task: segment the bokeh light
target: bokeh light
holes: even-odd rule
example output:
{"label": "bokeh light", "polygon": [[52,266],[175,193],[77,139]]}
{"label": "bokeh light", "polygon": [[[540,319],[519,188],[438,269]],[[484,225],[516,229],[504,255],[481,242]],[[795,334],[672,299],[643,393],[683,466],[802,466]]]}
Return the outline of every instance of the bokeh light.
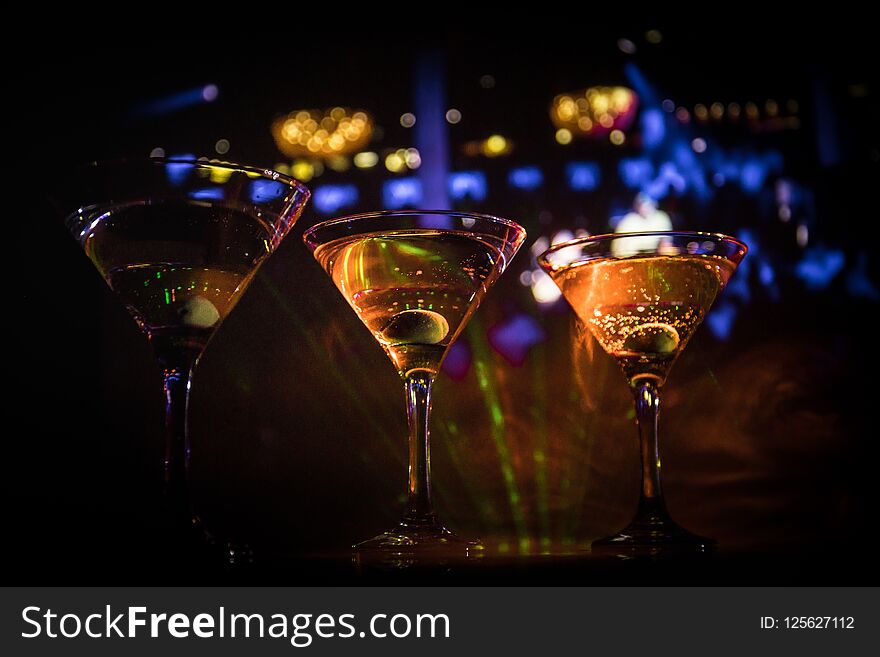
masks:
{"label": "bokeh light", "polygon": [[489,157],[494,157],[502,155],[510,151],[510,144],[506,138],[495,133],[485,140],[483,147],[483,154]]}
{"label": "bokeh light", "polygon": [[571,131],[566,128],[561,128],[556,131],[555,136],[557,142],[562,145],[567,145],[571,143],[572,139],[572,135]]}
{"label": "bokeh light", "polygon": [[374,167],[379,162],[379,157],[377,153],[370,151],[365,151],[356,154],[353,159],[353,163],[357,168],[366,169]]}
{"label": "bokeh light", "polygon": [[370,140],[373,133],[373,119],[365,112],[360,110],[354,111],[341,107],[335,107],[328,110],[296,110],[274,121],[272,125],[272,134],[279,149],[289,157],[308,157],[324,159],[344,155],[349,155],[363,149]]}
{"label": "bokeh light", "polygon": [[550,110],[551,121],[558,130],[567,129],[572,136],[605,136],[613,130],[625,131],[631,126],[635,118],[638,100],[634,91],[626,87],[594,87],[584,90],[557,95],[553,100]]}
{"label": "bokeh light", "polygon": [[398,152],[392,152],[385,157],[385,166],[387,170],[393,173],[397,173],[403,171],[406,167],[405,157]]}
{"label": "bokeh light", "polygon": [[458,109],[454,108],[450,108],[445,115],[446,121],[451,124],[456,124],[460,122],[462,117],[461,113]]}

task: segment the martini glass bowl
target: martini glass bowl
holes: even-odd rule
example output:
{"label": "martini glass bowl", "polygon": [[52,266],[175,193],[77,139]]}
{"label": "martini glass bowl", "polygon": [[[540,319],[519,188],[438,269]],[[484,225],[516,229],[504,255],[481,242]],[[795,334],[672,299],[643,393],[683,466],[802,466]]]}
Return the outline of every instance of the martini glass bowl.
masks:
{"label": "martini glass bowl", "polygon": [[715,542],[683,530],[668,516],[659,479],[661,464],[658,440],[659,393],[674,363],[703,320],[710,307],[747,252],[747,246],[734,238],[718,234],[679,231],[631,233],[585,237],[555,245],[538,257],[539,265],[550,275],[580,319],[604,350],[618,361],[634,399],[641,456],[641,492],[637,511],[631,523],[616,535],[593,542],[592,550],[634,555],[708,550]]}
{"label": "martini glass bowl", "polygon": [[305,232],[304,240],[347,302],[386,352],[404,383],[409,433],[408,504],[402,521],[390,530],[355,546],[359,555],[414,556],[423,558],[468,557],[483,548],[477,541],[462,540],[443,526],[432,506],[429,430],[432,386],[449,346],[454,342],[493,283],[502,274],[525,239],[525,230],[514,222],[491,216],[456,212],[415,210],[371,213],[334,219],[317,225]]}
{"label": "martini glass bowl", "polygon": [[148,339],[163,373],[166,404],[162,543],[171,551],[198,550],[210,538],[192,510],[188,493],[187,472],[192,452],[187,430],[187,407],[193,371],[212,336],[238,301],[262,263],[276,249],[300,215],[310,195],[301,183],[275,172],[228,163],[156,158],[91,164],[70,180],[67,189],[59,192],[57,202],[69,230]]}

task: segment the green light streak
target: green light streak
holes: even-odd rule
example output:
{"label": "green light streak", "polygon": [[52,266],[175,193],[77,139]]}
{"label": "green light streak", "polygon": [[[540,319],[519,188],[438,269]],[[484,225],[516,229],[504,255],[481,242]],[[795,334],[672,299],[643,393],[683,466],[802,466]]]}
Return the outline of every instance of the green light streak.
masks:
{"label": "green light streak", "polygon": [[661,270],[661,268],[654,265],[649,265],[649,282],[661,285],[665,293],[670,292],[671,286],[666,279]]}
{"label": "green light streak", "polygon": [[[573,391],[569,406],[575,412],[567,418],[572,426],[567,431],[578,442],[587,443],[583,460],[569,459],[569,466],[582,467],[589,464],[595,442],[593,437],[596,431],[596,424],[602,422],[602,414],[597,412],[585,412],[581,409],[575,368],[571,368],[569,388]],[[576,543],[575,536],[584,518],[583,507],[590,483],[590,479],[585,472],[578,472],[573,480],[582,482],[575,489],[571,485],[571,472],[565,474],[566,479],[564,489],[565,497],[572,501],[571,512],[568,516],[561,533],[563,546],[571,546]],[[620,385],[618,369],[614,367],[591,367],[588,375],[594,380],[590,387],[596,390],[606,390],[609,385]],[[609,372],[614,381],[607,381]]]}
{"label": "green light streak", "polygon": [[420,247],[402,240],[398,241],[395,241],[395,248],[402,254],[416,257],[420,259],[429,260],[438,260],[440,257],[435,250],[427,248]]}
{"label": "green light streak", "polygon": [[[438,442],[442,444],[456,472],[460,474],[460,484],[471,503],[471,507],[477,509],[481,517],[482,524],[492,526],[500,523],[500,518],[492,502],[491,497],[476,490],[473,484],[475,478],[467,476],[468,470],[468,464],[463,463],[457,446],[460,437],[459,428],[456,422],[452,420],[442,422],[437,419],[433,421],[434,427],[432,431],[433,449],[437,448]],[[435,488],[438,481],[434,480]]]}
{"label": "green light streak", "polygon": [[[299,313],[294,311],[287,300],[271,282],[264,278],[260,278],[262,285],[268,290],[275,302],[291,321],[298,333],[297,344],[304,346],[310,351],[315,367],[329,373],[335,384],[335,390],[347,399],[344,403],[357,409],[361,418],[374,429],[374,433],[380,436],[383,443],[392,454],[395,462],[401,465],[407,463],[400,448],[406,433],[401,433],[401,441],[395,441],[389,436],[395,432],[388,432],[388,425],[379,423],[376,419],[378,409],[367,405],[363,400],[357,389],[350,384],[351,379],[338,370],[337,362],[313,334],[306,330]],[[313,300],[305,307],[317,307],[320,302]],[[401,402],[400,414],[404,417],[404,408]]]}
{"label": "green light streak", "polygon": [[551,544],[551,534],[549,510],[547,463],[546,453],[548,446],[547,419],[546,348],[544,344],[538,344],[533,348],[531,356],[533,392],[534,402],[530,409],[536,440],[536,445],[533,453],[539,532],[539,540],[541,551],[548,550]]}
{"label": "green light streak", "polygon": [[494,384],[489,375],[489,365],[491,358],[486,345],[485,332],[480,321],[472,321],[468,329],[474,356],[474,365],[479,387],[483,395],[485,404],[491,418],[490,433],[499,458],[499,463],[507,494],[515,529],[518,539],[520,552],[527,552],[530,544],[523,508],[520,504],[521,498],[518,489],[510,451],[506,442],[504,416]]}

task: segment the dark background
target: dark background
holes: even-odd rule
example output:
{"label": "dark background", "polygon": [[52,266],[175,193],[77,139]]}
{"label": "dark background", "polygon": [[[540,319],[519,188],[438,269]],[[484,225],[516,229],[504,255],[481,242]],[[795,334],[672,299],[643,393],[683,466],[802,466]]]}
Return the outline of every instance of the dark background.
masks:
{"label": "dark background", "polygon": [[[754,246],[738,289],[725,291],[729,322],[703,327],[675,367],[664,395],[661,439],[668,506],[675,519],[700,534],[716,537],[737,567],[675,570],[686,583],[876,583],[876,568],[868,568],[876,523],[876,432],[869,429],[876,358],[877,260],[871,239],[876,235],[878,166],[877,91],[866,27],[733,24],[696,27],[661,19],[651,24],[588,25],[574,33],[548,29],[528,37],[504,36],[501,25],[471,33],[428,37],[405,31],[300,37],[257,48],[167,42],[58,45],[37,60],[9,57],[9,91],[17,111],[7,142],[19,149],[5,190],[23,209],[6,219],[16,225],[7,353],[11,389],[5,451],[5,579],[21,583],[151,583],[156,567],[139,548],[158,494],[162,448],[162,382],[145,340],[65,229],[51,198],[85,160],[148,155],[154,149],[216,157],[215,141],[229,139],[228,160],[265,166],[292,165],[274,146],[271,120],[294,109],[344,106],[368,110],[383,133],[368,146],[381,157],[373,170],[326,171],[307,185],[355,185],[358,201],[328,212],[312,203],[210,344],[195,374],[192,400],[193,484],[201,514],[217,531],[250,543],[263,563],[296,563],[288,578],[347,577],[345,562],[309,573],[302,556],[335,554],[394,523],[400,514],[405,473],[405,424],[400,382],[379,349],[302,245],[301,231],[327,216],[382,207],[385,153],[417,145],[398,119],[415,108],[418,62],[432,56],[443,62],[447,106],[461,110],[462,121],[447,128],[452,170],[483,173],[487,196],[453,200],[454,207],[507,216],[525,225],[530,238],[464,333],[457,360],[435,386],[433,462],[438,510],[456,531],[485,538],[493,556],[514,559],[520,582],[542,578],[549,562],[562,583],[609,576],[563,556],[626,524],[637,498],[637,451],[627,390],[609,357],[583,348],[567,305],[538,304],[521,274],[535,267],[530,248],[538,238],[578,229],[606,233],[639,191],[623,182],[620,160],[647,154],[642,114],[667,98],[690,113],[689,124],[663,113],[668,137],[690,148],[695,137],[707,141],[706,158],[719,151],[766,168],[751,188],[714,177],[710,160],[696,160],[710,192],[669,189],[659,201],[677,228],[731,232]],[[596,137],[557,145],[548,110],[555,95],[596,85],[632,85],[633,66],[657,94],[653,105],[645,94],[622,147]],[[498,133],[514,143],[511,154],[492,159],[466,153],[466,144]],[[157,112],[155,102],[214,83],[217,99]],[[599,167],[602,181],[591,191],[571,188],[565,167],[583,161]],[[544,182],[532,191],[510,187],[508,173],[525,165],[539,168]],[[775,189],[780,179],[799,189],[791,220],[781,222]],[[726,109],[733,102],[760,108],[755,121],[733,120]],[[695,106],[724,103],[723,119],[697,121]],[[766,109],[770,98],[791,121],[783,126]],[[644,570],[623,570],[622,583],[644,576]],[[796,240],[799,224],[809,229],[806,243]],[[622,52],[620,38],[631,40],[635,53]],[[645,37],[651,28],[663,36],[655,45]],[[510,340],[486,340],[501,330]]]}

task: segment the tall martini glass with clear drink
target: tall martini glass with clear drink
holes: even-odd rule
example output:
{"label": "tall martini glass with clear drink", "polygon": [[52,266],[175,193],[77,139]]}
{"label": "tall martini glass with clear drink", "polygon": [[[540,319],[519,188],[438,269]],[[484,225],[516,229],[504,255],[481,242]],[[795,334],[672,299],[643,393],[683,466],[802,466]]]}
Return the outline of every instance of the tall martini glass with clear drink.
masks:
{"label": "tall martini glass with clear drink", "polygon": [[387,354],[404,383],[409,431],[408,501],[403,520],[394,528],[356,546],[361,553],[467,556],[480,547],[478,542],[461,539],[445,528],[435,514],[432,503],[429,432],[432,386],[448,349],[465,326],[487,292],[509,264],[525,238],[525,230],[512,221],[490,216],[455,212],[414,210],[363,214],[326,221],[306,231],[304,240],[348,303]]}
{"label": "tall martini glass with clear drink", "polygon": [[149,341],[163,374],[166,405],[164,476],[165,529],[173,547],[193,547],[201,542],[205,534],[190,506],[187,488],[187,470],[192,451],[187,431],[187,406],[193,371],[212,336],[237,303],[260,266],[279,245],[302,212],[310,192],[298,181],[271,171],[227,163],[154,158],[150,159],[93,164],[84,168],[57,197],[69,230]]}

